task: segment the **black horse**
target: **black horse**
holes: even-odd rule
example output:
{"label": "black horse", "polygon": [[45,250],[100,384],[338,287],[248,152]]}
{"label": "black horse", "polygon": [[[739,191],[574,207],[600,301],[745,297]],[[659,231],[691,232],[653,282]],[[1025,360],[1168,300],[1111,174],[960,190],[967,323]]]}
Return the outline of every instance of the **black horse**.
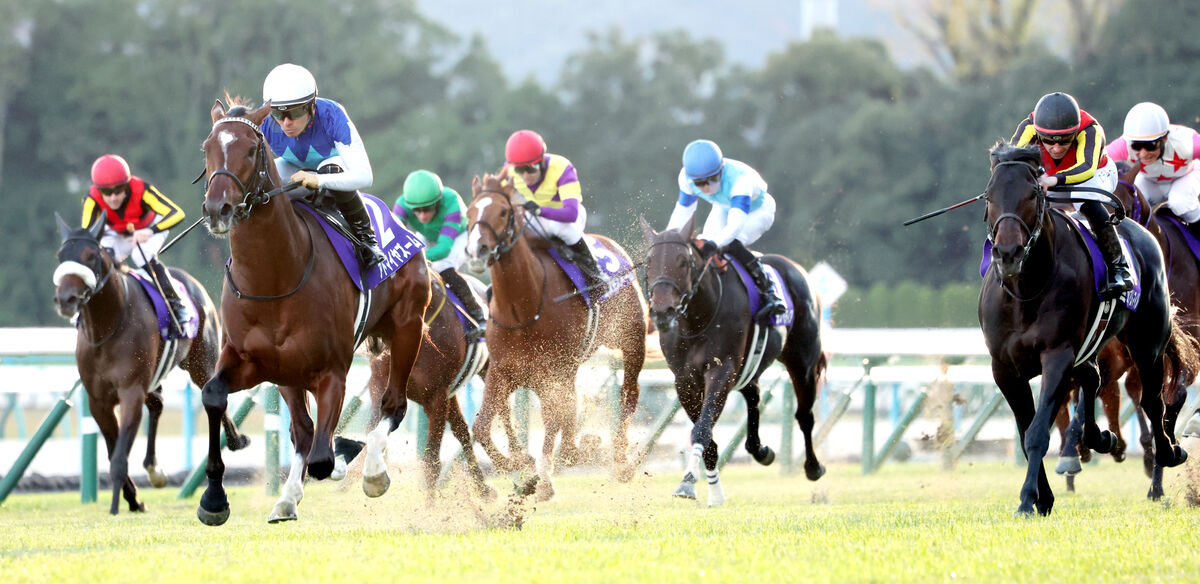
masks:
{"label": "black horse", "polygon": [[717,472],[718,450],[711,433],[731,390],[740,390],[747,403],[748,427],[745,448],[759,464],[770,465],[776,454],[761,443],[759,433],[760,375],[777,359],[786,366],[798,401],[795,417],[805,437],[805,474],[813,482],[826,472],[815,455],[812,433],[815,421],[812,409],[827,361],[821,349],[819,330],[820,307],[801,267],[781,255],[764,255],[761,261],[779,271],[794,306],[794,319],[790,327],[764,327],[760,330],[753,326],[748,293],[735,269],[726,269],[725,261],[717,254],[705,256],[693,240],[693,220],[682,228],[656,233],[643,218],[641,222],[647,242],[646,277],[650,300],[650,312],[660,332],[662,350],[675,379],[676,389],[682,406],[694,424],[688,468],[674,496],[696,499],[694,484],[700,476],[701,460],[707,472],[710,505],[721,505],[724,499]]}
{"label": "black horse", "polygon": [[[1054,501],[1043,464],[1055,415],[1069,395],[1072,379],[1083,393],[1079,413],[1083,426],[1083,443],[1099,453],[1110,453],[1115,441],[1110,431],[1100,431],[1095,420],[1095,397],[1101,381],[1095,355],[1108,339],[1116,337],[1129,348],[1144,388],[1140,404],[1151,421],[1157,464],[1171,468],[1184,462],[1187,456],[1164,427],[1164,357],[1174,378],[1183,367],[1194,366],[1195,352],[1173,320],[1162,252],[1152,235],[1133,221],[1123,220],[1117,229],[1129,244],[1142,294],[1135,313],[1120,303],[1105,305],[1095,292],[1091,259],[1063,213],[1049,209],[1047,196],[1036,180],[1042,172],[1040,152],[1036,147],[1017,148],[1000,140],[991,150],[992,177],[986,189],[987,208],[986,215],[993,256],[981,289],[978,315],[992,359],[993,376],[1014,414],[1028,464],[1017,513],[1050,515]],[[1106,328],[1097,327],[1100,337],[1089,341],[1095,315],[1111,310]],[[1042,375],[1042,390],[1035,405],[1029,382],[1036,375]]]}

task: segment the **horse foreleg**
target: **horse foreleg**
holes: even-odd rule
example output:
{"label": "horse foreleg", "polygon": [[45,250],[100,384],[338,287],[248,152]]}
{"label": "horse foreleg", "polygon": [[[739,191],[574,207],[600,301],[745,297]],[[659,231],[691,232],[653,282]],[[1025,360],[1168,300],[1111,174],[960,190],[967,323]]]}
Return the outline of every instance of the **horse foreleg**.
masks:
{"label": "horse foreleg", "polygon": [[1075,369],[1074,377],[1080,389],[1078,411],[1082,429],[1082,445],[1102,454],[1110,453],[1115,445],[1115,439],[1111,431],[1107,430],[1101,431],[1096,422],[1095,407],[1100,384],[1100,376],[1099,371],[1093,363],[1089,363]]}
{"label": "horse foreleg", "polygon": [[713,428],[725,404],[733,379],[734,372],[732,365],[722,365],[708,370],[705,374],[705,391],[702,407],[691,434],[692,456],[688,471],[695,479],[700,477],[700,466],[702,462],[709,485],[709,506],[722,505],[725,499],[717,475],[717,461],[718,457],[717,446],[713,438]]}
{"label": "horse foreleg", "polygon": [[747,385],[741,392],[745,400],[747,409],[747,433],[744,446],[747,451],[755,461],[764,466],[772,464],[775,459],[775,452],[770,448],[762,444],[759,433],[760,413],[759,407],[761,398],[760,389],[757,380]]}
{"label": "horse foreleg", "polygon": [[645,356],[645,333],[643,323],[646,317],[642,316],[639,320],[627,321],[637,323],[629,332],[621,346],[623,364],[622,381],[619,396],[619,414],[617,426],[612,437],[613,457],[613,473],[618,482],[627,482],[631,480],[637,467],[641,464],[641,460],[629,461],[629,431],[640,395],[639,376],[644,364]]}
{"label": "horse foreleg", "polygon": [[1109,428],[1113,435],[1114,439],[1111,455],[1116,462],[1124,462],[1127,445],[1121,430],[1120,416],[1121,396],[1119,379],[1110,378],[1108,382],[1100,389],[1100,399]]}
{"label": "horse foreleg", "polygon": [[313,390],[317,400],[315,430],[310,449],[306,451],[305,461],[308,474],[319,481],[329,478],[334,469],[333,435],[336,430],[345,398],[345,373],[330,372],[318,379]]}
{"label": "horse foreleg", "polygon": [[222,525],[227,521],[230,511],[227,496],[222,483],[225,468],[220,441],[222,421],[227,418],[228,398],[231,387],[230,380],[237,379],[239,383],[247,382],[239,374],[244,364],[237,355],[237,351],[226,345],[223,350],[220,361],[221,365],[214,376],[202,387],[201,398],[208,420],[208,456],[205,468],[208,485],[201,497],[197,512],[198,519],[207,525],[213,526]]}
{"label": "horse foreleg", "polygon": [[[110,463],[116,452],[119,426],[112,404],[105,404],[89,395],[92,416],[104,440]],[[112,484],[113,489],[110,512],[115,515],[119,513],[120,490],[123,483]]]}
{"label": "horse foreleg", "polygon": [[1059,459],[1055,469],[1056,474],[1067,476],[1067,492],[1074,492],[1074,482],[1072,477],[1082,471],[1079,443],[1079,428],[1075,426],[1077,418],[1071,417],[1069,404],[1064,404],[1057,413],[1055,419],[1055,425],[1059,433],[1060,441]]}
{"label": "horse foreleg", "polygon": [[298,504],[303,498],[303,480],[306,465],[301,452],[294,452],[292,458],[292,462],[288,476],[281,490],[281,494],[268,517],[268,523],[276,523],[298,519]]}
{"label": "horse foreleg", "polygon": [[[537,474],[540,480],[536,487],[537,500],[542,501],[549,500],[554,494],[552,478],[555,468],[555,443],[560,434],[563,434],[562,449],[566,450],[575,448],[564,431],[568,416],[574,417],[574,401],[569,401],[567,392],[559,385],[555,385],[538,394],[541,404],[545,431],[541,454],[537,462]],[[571,391],[569,395],[573,397],[575,392]]]}
{"label": "horse foreleg", "polygon": [[1049,448],[1050,428],[1053,422],[1053,418],[1066,400],[1070,389],[1070,369],[1074,359],[1074,351],[1067,346],[1043,352],[1041,358],[1043,384],[1038,401],[1038,406],[1025,435],[1024,445],[1028,463],[1026,475],[1021,491],[1021,501],[1017,513],[1031,516],[1035,510],[1041,515],[1049,515],[1053,509],[1054,498],[1043,463]]}
{"label": "horse foreleg", "polygon": [[496,499],[496,491],[487,484],[475,454],[469,428],[463,415],[457,397],[452,395],[447,402],[447,418],[452,433],[462,447],[463,457],[469,475],[474,483],[477,493],[486,500],[491,501]]}
{"label": "horse foreleg", "polygon": [[[306,390],[292,386],[278,386],[279,393],[287,407],[290,419],[290,441],[293,447],[293,454],[290,469],[279,498],[268,516],[268,524],[298,519],[298,504],[304,497],[303,480],[306,467],[304,454],[310,451],[314,440],[314,427],[310,413]],[[279,477],[271,477],[273,481]]]}
{"label": "horse foreleg", "polygon": [[[386,453],[388,435],[398,427],[406,415],[407,403],[407,385],[419,353],[423,331],[423,324],[419,318],[424,309],[407,311],[401,310],[405,303],[400,303],[392,309],[393,333],[389,343],[390,357],[390,368],[387,385],[379,396],[373,387],[372,392],[374,410],[372,419],[380,420],[367,436],[363,473],[363,491],[369,497],[381,497],[390,486]],[[428,303],[428,294],[424,300]]]}
{"label": "horse foreleg", "polygon": [[119,390],[120,400],[121,420],[116,442],[110,458],[110,477],[114,491],[111,513],[117,515],[117,489],[122,490],[130,511],[141,512],[145,510],[145,505],[137,500],[137,489],[129,473],[129,457],[135,437],[141,421],[145,390],[139,387],[133,388],[126,387]]}
{"label": "horse foreleg", "polygon": [[513,428],[507,404],[509,395],[515,387],[507,378],[501,375],[496,367],[489,367],[485,380],[482,402],[473,424],[472,431],[474,440],[479,443],[492,461],[498,471],[509,472],[517,469],[513,461],[503,454],[494,442],[492,435],[492,423],[497,414],[501,414],[511,451],[515,453],[518,447],[516,434]]}
{"label": "horse foreleg", "polygon": [[446,412],[447,406],[444,394],[439,394],[423,409],[428,421],[426,440],[426,445],[422,457],[422,464],[425,476],[425,485],[427,492],[427,504],[432,505],[434,501],[435,490],[441,469],[440,455],[446,424]]}
{"label": "horse foreleg", "polygon": [[146,397],[146,407],[149,415],[148,419],[147,442],[146,453],[143,463],[143,467],[146,471],[150,482],[155,488],[161,488],[167,485],[168,479],[167,475],[158,467],[156,457],[156,439],[159,421],[163,410],[162,390],[160,385],[153,391],[148,393]]}

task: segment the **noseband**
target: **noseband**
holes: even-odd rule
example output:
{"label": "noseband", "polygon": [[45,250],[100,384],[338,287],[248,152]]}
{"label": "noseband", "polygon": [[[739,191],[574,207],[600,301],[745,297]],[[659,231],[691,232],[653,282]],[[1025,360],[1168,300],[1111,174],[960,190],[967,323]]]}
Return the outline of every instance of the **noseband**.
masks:
{"label": "noseband", "polygon": [[72,260],[67,260],[83,267],[91,271],[96,279],[94,285],[88,286],[85,292],[80,296],[80,306],[85,305],[99,290],[103,289],[113,273],[113,269],[105,269],[103,254],[98,242],[92,237],[81,235],[73,235],[66,238],[63,243],[71,241],[81,241],[95,245],[99,253],[96,255],[96,265],[84,265]]}
{"label": "noseband", "polygon": [[233,217],[235,221],[246,219],[255,205],[265,203],[273,195],[282,192],[284,188],[274,190],[270,192],[265,192],[265,186],[270,182],[265,150],[265,140],[258,126],[248,119],[242,117],[232,116],[222,118],[213,123],[214,131],[218,125],[229,122],[243,123],[252,128],[256,135],[255,158],[255,172],[249,185],[245,184],[239,177],[224,167],[217,169],[205,179],[205,192],[207,193],[213,178],[222,175],[230,177],[243,193],[243,200],[234,209]]}
{"label": "noseband", "polygon": [[[685,292],[677,280],[664,275],[660,276],[645,286],[649,295],[657,285],[664,284],[670,286],[680,295],[680,302],[659,313],[667,320],[667,324],[676,322],[687,310],[690,303],[695,296],[714,262],[711,257],[705,261],[703,267],[699,271],[699,275],[693,280],[690,275],[697,271],[696,248],[688,241],[661,241],[651,244],[650,249],[667,244],[681,245],[686,248],[689,261],[688,274],[689,289]],[[716,310],[706,324],[699,332],[689,335],[683,335],[688,338],[697,336],[705,332],[716,319]],[[718,276],[717,280],[719,289],[717,305],[720,305],[723,294],[723,281]]]}
{"label": "noseband", "polygon": [[517,242],[529,224],[529,220],[523,221],[518,230],[515,222],[516,208],[506,192],[492,189],[481,189],[480,194],[488,194],[499,195],[495,198],[504,200],[510,209],[504,231],[498,232],[488,221],[477,221],[477,225],[485,227],[491,232],[496,240],[496,246],[481,258],[489,265],[493,263],[515,246]]}
{"label": "noseband", "polygon": [[[994,242],[1000,223],[1006,219],[1016,221],[1029,236],[1021,251],[1018,261],[1023,262],[1027,257],[1040,235],[1043,227],[1043,221],[1048,204],[1046,194],[1040,183],[1037,182],[1038,169],[1030,163],[1022,161],[1004,161],[996,164],[993,168],[993,178],[996,167],[1008,165],[1019,165],[1025,167],[1033,177],[1034,191],[1038,207],[1035,216],[1035,225],[1032,229],[1019,215],[1010,212],[1001,214],[989,227],[988,240]],[[989,186],[987,200],[991,203],[991,190]],[[997,258],[994,254],[991,262],[996,263]]]}

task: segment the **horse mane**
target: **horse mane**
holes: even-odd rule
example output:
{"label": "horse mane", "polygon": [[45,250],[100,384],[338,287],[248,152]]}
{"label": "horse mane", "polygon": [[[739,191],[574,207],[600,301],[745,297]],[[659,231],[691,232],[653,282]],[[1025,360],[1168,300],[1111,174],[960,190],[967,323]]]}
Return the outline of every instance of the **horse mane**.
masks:
{"label": "horse mane", "polygon": [[1041,150],[1037,145],[1017,146],[1009,143],[1003,139],[998,139],[989,150],[990,159],[993,167],[998,163],[1014,161],[1027,163],[1036,168],[1040,168],[1042,164],[1041,157]]}
{"label": "horse mane", "polygon": [[253,104],[249,99],[239,95],[232,95],[226,90],[224,94],[225,101],[228,107],[226,114],[228,116],[243,116],[253,110]]}

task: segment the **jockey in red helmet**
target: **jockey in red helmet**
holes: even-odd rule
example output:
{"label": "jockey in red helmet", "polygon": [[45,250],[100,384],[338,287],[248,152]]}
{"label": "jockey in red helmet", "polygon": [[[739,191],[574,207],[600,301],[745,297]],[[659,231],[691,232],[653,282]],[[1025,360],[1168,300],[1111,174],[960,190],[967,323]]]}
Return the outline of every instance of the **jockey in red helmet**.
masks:
{"label": "jockey in red helmet", "polygon": [[587,214],[582,202],[581,188],[575,167],[563,156],[548,153],[545,142],[539,134],[530,130],[519,130],[509,137],[505,145],[506,170],[516,189],[525,199],[524,205],[529,214],[529,220],[535,233],[556,236],[570,248],[585,278],[585,284],[595,297],[604,296],[606,283],[583,237]]}
{"label": "jockey in red helmet", "polygon": [[118,155],[106,154],[95,160],[91,169],[92,184],[83,200],[82,225],[98,234],[101,246],[110,250],[115,260],[119,262],[129,257],[135,267],[146,269],[159,285],[159,289],[170,305],[176,320],[169,320],[171,338],[181,337],[183,332],[178,326],[190,317],[169,281],[166,268],[157,258],[157,254],[168,238],[168,229],[183,220],[184,214],[180,207],[160,192],[157,188],[131,173],[128,163]]}

